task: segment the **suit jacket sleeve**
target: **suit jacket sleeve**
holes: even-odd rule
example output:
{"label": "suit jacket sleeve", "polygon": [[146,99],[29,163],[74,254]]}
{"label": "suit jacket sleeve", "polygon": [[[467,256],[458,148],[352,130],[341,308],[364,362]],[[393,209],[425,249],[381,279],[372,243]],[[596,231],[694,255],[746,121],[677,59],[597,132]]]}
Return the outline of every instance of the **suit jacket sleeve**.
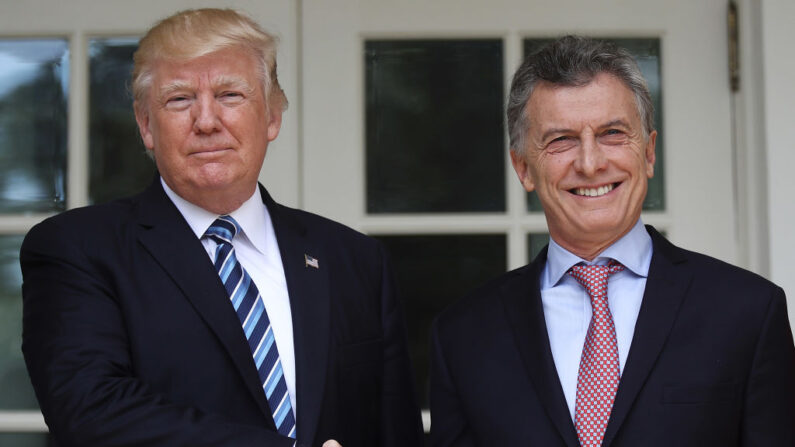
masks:
{"label": "suit jacket sleeve", "polygon": [[212,414],[171,402],[168,397],[154,392],[142,381],[137,378],[123,316],[124,309],[100,263],[87,257],[85,246],[91,243],[90,237],[76,237],[74,228],[62,228],[52,219],[31,229],[23,244],[20,258],[23,274],[23,351],[32,382],[50,431],[61,446],[204,446],[293,446],[293,441],[261,427],[239,424],[220,414]]}
{"label": "suit jacket sleeve", "polygon": [[745,392],[745,405],[743,411],[741,433],[743,446],[795,446],[795,351],[786,308],[786,300],[783,290],[776,287],[769,302],[767,313],[759,337]]}
{"label": "suit jacket sleeve", "polygon": [[471,432],[467,418],[446,363],[444,350],[439,331],[439,319],[433,325],[431,342],[430,401],[432,418],[431,445],[438,447],[452,446],[463,447],[477,445],[474,436]]}
{"label": "suit jacket sleeve", "polygon": [[414,387],[406,343],[406,331],[401,309],[396,296],[393,274],[389,259],[380,248],[383,261],[382,284],[382,318],[385,344],[384,349],[384,373],[381,416],[381,446],[421,446],[423,442],[423,429],[415,399]]}

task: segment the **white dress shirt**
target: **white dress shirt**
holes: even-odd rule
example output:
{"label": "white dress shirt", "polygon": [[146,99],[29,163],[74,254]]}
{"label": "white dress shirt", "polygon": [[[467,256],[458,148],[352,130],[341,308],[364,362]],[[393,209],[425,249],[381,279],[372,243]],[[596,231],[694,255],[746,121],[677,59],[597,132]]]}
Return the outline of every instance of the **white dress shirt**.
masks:
{"label": "white dress shirt", "polygon": [[[230,214],[241,227],[241,232],[235,236],[232,242],[238,260],[250,276],[257,287],[263,300],[272,328],[294,414],[297,418],[295,375],[295,362],[292,321],[289,297],[280,251],[269,213],[261,198],[258,187],[252,196],[237,209]],[[206,250],[211,260],[215,260],[216,243],[209,238],[201,238],[218,216],[185,200],[172,191],[161,178],[161,183],[167,195],[176,206]]]}
{"label": "white dress shirt", "polygon": [[580,360],[586,335],[592,316],[592,307],[586,289],[566,272],[579,262],[589,265],[605,265],[613,258],[625,266],[625,270],[610,275],[608,282],[608,305],[614,320],[619,354],[620,372],[624,370],[644,292],[653,250],[650,238],[640,219],[629,232],[601,253],[592,261],[586,261],[564,249],[552,239],[549,244],[547,260],[541,275],[540,284],[543,309],[552,353],[555,365],[573,421],[575,417],[576,390]]}

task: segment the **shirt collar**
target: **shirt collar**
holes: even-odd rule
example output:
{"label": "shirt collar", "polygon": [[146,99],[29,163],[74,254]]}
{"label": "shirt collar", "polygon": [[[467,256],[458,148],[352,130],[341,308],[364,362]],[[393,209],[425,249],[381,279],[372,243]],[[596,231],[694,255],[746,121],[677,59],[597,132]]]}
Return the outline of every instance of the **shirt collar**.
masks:
{"label": "shirt collar", "polygon": [[[241,228],[242,233],[258,251],[264,253],[267,245],[267,230],[270,226],[270,217],[267,208],[261,199],[258,187],[249,199],[244,202],[238,209],[229,214],[237,221]],[[197,238],[201,239],[208,228],[219,216],[196,205],[184,199],[169,188],[161,176],[161,183],[165,192],[186,220]]]}
{"label": "shirt collar", "polygon": [[597,256],[593,261],[587,261],[563,248],[552,239],[550,239],[546,263],[542,277],[541,288],[544,289],[555,286],[572,266],[581,263],[592,265],[604,265],[611,259],[615,259],[636,275],[647,278],[653,250],[651,239],[642,222],[639,218],[631,230]]}

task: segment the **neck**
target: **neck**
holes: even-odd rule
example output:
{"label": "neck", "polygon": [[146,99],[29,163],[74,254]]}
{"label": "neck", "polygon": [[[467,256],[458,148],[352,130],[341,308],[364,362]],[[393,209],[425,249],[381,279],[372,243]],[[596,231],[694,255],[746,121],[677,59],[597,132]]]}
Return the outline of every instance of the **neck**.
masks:
{"label": "neck", "polygon": [[615,241],[611,241],[597,246],[593,246],[581,247],[570,245],[564,242],[558,242],[559,245],[568,251],[577,256],[587,261],[591,261],[597,257],[601,253],[611,245]]}
{"label": "neck", "polygon": [[226,215],[230,214],[239,208],[256,193],[257,189],[256,183],[253,187],[239,188],[212,189],[197,191],[190,189],[184,191],[176,188],[172,185],[168,185],[171,190],[185,200],[205,210],[218,215]]}
{"label": "neck", "polygon": [[572,240],[550,232],[550,237],[560,246],[571,253],[587,261],[592,261],[609,247],[628,233],[633,228],[631,227],[621,233],[610,237],[606,237],[590,239],[586,238]]}

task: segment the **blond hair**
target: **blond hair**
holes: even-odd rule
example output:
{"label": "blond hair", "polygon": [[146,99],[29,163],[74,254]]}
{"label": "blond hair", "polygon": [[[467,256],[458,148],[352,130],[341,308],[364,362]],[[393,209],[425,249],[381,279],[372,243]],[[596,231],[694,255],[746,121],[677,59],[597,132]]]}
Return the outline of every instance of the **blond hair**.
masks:
{"label": "blond hair", "polygon": [[260,67],[260,77],[263,83],[263,90],[268,104],[283,110],[287,107],[287,100],[279,84],[276,71],[276,53],[277,37],[266,32],[246,14],[235,10],[206,8],[182,11],[162,20],[152,27],[141,40],[138,48],[133,57],[132,89],[135,102],[139,104],[144,102],[152,82],[152,68],[157,60],[176,61],[183,61],[197,58],[227,48],[242,48],[251,52],[256,58]]}

